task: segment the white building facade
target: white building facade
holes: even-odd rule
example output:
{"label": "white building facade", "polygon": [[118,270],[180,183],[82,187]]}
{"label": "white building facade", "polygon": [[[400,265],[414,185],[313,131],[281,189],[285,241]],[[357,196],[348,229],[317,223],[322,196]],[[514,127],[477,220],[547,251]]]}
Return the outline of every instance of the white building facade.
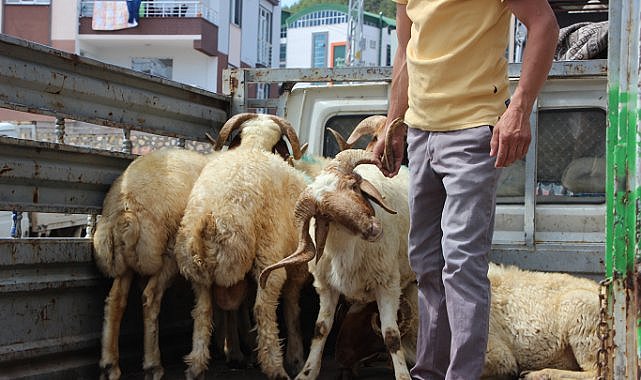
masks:
{"label": "white building facade", "polygon": [[[281,43],[280,66],[294,68],[339,67],[345,66],[348,40],[348,10],[347,6],[335,4],[319,4],[302,10],[294,14],[288,15],[281,26]],[[383,16],[365,12],[362,28],[363,38],[361,45],[361,66],[391,66],[397,43],[395,24],[394,20]]]}

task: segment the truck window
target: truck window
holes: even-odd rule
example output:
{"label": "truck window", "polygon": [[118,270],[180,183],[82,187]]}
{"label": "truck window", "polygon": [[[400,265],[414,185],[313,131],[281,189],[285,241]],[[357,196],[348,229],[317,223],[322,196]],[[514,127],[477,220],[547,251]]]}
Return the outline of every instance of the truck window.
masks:
{"label": "truck window", "polygon": [[[348,138],[356,126],[364,119],[378,113],[371,113],[373,114],[345,115],[335,116],[329,119],[325,126],[325,130],[323,136],[323,156],[328,157],[334,157],[339,152],[339,148],[334,137],[326,128],[330,128],[338,132],[346,139]],[[370,140],[367,136],[363,136],[354,144],[353,148],[358,149],[364,149]],[[407,165],[407,150],[405,150],[404,158],[402,162],[403,165]],[[385,114],[383,112],[379,114]]]}
{"label": "truck window", "polygon": [[[537,203],[603,203],[605,199],[605,160],[606,112],[598,107],[588,109],[569,109],[539,110],[538,115],[536,199]],[[526,177],[524,161],[520,161],[503,170],[497,195],[499,203],[523,203],[524,183]]]}
{"label": "truck window", "polygon": [[[347,139],[356,126],[364,119],[370,115],[343,115],[339,116],[335,116],[329,119],[325,126],[325,130],[323,136],[323,156],[328,157],[334,157],[339,152],[339,148],[333,135],[326,128],[330,128],[336,131],[346,139]],[[364,149],[370,140],[364,136],[357,141],[353,148]]]}

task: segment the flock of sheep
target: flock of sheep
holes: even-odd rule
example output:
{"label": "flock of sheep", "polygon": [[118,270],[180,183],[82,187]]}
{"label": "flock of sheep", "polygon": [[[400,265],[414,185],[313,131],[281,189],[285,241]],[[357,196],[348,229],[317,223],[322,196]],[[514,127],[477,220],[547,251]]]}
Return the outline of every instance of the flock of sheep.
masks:
{"label": "flock of sheep", "polygon": [[[136,275],[148,279],[143,291],[144,349],[143,368],[147,379],[161,379],[164,373],[160,357],[158,318],[163,294],[178,274],[190,281],[194,294],[192,351],[185,357],[187,379],[205,379],[214,324],[222,313],[233,312],[252,300],[256,356],[262,372],[270,379],[314,379],[319,376],[324,347],[333,325],[337,320],[337,358],[350,374],[364,360],[381,351],[388,352],[396,379],[410,379],[408,368],[414,362],[417,331],[416,283],[407,258],[409,215],[407,200],[408,173],[405,167],[395,178],[385,178],[375,165],[369,149],[352,149],[353,142],[364,133],[376,136],[386,117],[375,115],[364,120],[346,141],[335,133],[342,151],[333,159],[305,154],[289,121],[276,116],[247,113],[232,116],[221,129],[212,154],[205,155],[180,148],[165,148],[137,158],[115,182],[106,196],[93,239],[95,260],[101,271],[114,280],[105,304],[100,367],[102,379],[120,379],[118,337],[131,283]],[[594,378],[597,364],[599,308],[598,287],[594,282],[562,274],[527,272],[515,267],[492,266],[489,275],[492,285],[490,335],[484,378],[566,379]],[[303,345],[300,318],[300,293],[310,278],[319,297],[319,311],[310,348]],[[281,299],[287,346],[280,341],[277,308]],[[350,302],[345,318],[335,319],[340,295]],[[216,331],[237,343],[237,331]]]}

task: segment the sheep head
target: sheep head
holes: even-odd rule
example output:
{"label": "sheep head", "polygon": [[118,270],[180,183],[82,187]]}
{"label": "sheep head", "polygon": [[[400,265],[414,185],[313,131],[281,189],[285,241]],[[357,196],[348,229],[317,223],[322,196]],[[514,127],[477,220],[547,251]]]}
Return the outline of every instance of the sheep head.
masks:
{"label": "sheep head", "polygon": [[[292,154],[295,159],[299,159],[302,155],[299,141],[293,126],[285,119],[271,114],[242,113],[233,116],[224,124],[219,133],[218,138],[214,146],[214,150],[221,150],[229,138],[232,133],[237,132],[241,136],[240,141],[236,136],[229,144],[229,149],[232,149],[242,144],[243,140],[252,140],[257,141],[260,146],[264,148],[280,155],[287,160],[291,153],[282,137],[286,136],[292,148]],[[278,130],[275,135],[269,133],[266,129],[272,127],[274,123]],[[273,123],[264,123],[267,119]]]}
{"label": "sheep head", "polygon": [[[326,241],[330,222],[338,223],[353,233],[368,241],[375,241],[379,239],[382,233],[382,226],[380,221],[375,215],[375,211],[370,201],[374,202],[388,212],[393,214],[397,213],[386,202],[375,186],[355,172],[354,168],[361,164],[372,164],[376,162],[371,152],[350,149],[339,153],[321,173],[312,184],[308,186],[298,199],[295,210],[295,217],[296,223],[299,228],[299,242],[297,250],[290,256],[264,269],[260,276],[260,286],[264,287],[270,272],[277,268],[305,263],[316,257],[316,261],[322,256]],[[313,216],[316,220],[315,233],[316,247],[309,232],[310,222]]]}

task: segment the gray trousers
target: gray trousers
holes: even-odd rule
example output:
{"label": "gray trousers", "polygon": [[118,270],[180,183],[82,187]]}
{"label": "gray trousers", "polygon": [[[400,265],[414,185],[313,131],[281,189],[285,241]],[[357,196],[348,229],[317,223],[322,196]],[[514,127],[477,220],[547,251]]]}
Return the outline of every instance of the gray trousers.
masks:
{"label": "gray trousers", "polygon": [[409,255],[410,264],[417,277],[419,289],[419,315],[420,319],[416,363],[410,374],[415,379],[471,380],[480,378],[483,368],[488,336],[490,293],[490,285],[487,277],[489,252],[493,233],[496,185],[500,171],[494,167],[495,158],[489,156],[491,129],[486,126],[451,132],[427,132],[409,128],[407,137],[410,178],[409,194],[410,212]]}

